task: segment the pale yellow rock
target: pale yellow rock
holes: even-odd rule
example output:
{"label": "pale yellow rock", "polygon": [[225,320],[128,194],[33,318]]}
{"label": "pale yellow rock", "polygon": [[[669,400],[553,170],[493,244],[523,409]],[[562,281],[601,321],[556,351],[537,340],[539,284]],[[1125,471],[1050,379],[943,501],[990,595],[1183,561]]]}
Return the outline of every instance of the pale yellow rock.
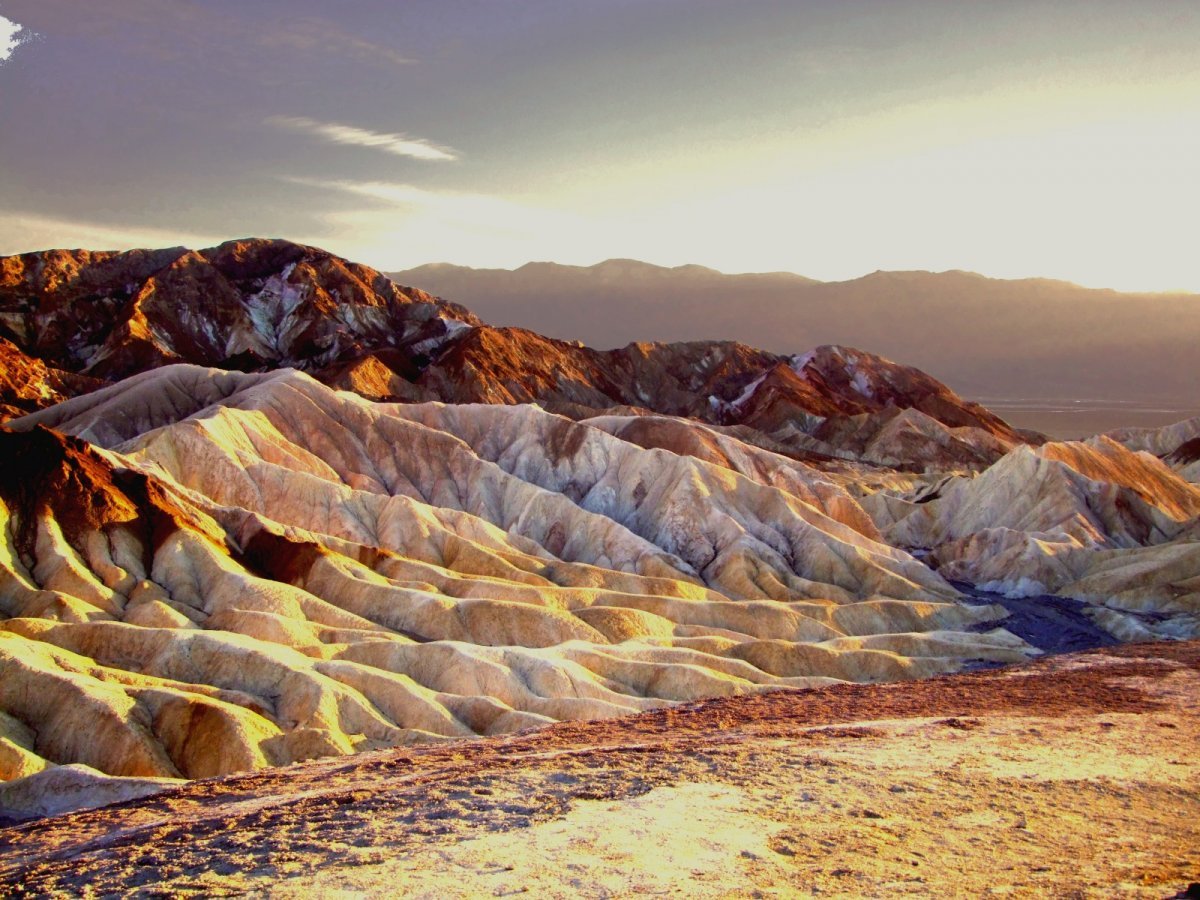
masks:
{"label": "pale yellow rock", "polygon": [[[951,479],[935,487],[926,502],[917,503],[903,496],[872,500],[868,505],[890,540],[902,546],[930,548],[930,557],[942,575],[1015,597],[1060,594],[1093,604],[1092,619],[1122,640],[1200,636],[1196,599],[1200,591],[1200,490],[1149,452],[1133,451],[1103,436],[1084,442],[1051,443],[1039,448],[1017,448],[977,477]],[[1188,422],[1180,427],[1126,439],[1131,445],[1156,448],[1191,432]],[[909,486],[910,498],[921,490]]]}
{"label": "pale yellow rock", "polygon": [[730,470],[758,482],[778,488],[859,531],[868,538],[879,540],[879,534],[873,523],[843,487],[827,475],[792,459],[760,448],[748,445],[721,432],[718,428],[705,426],[694,421],[661,416],[610,416],[587,418],[582,423],[643,447],[664,449],[681,456],[690,456]]}
{"label": "pale yellow rock", "polygon": [[0,782],[24,777],[46,769],[49,763],[33,751],[36,735],[26,724],[4,712],[0,712]]}
{"label": "pale yellow rock", "polygon": [[197,627],[191,619],[162,601],[156,600],[150,600],[135,604],[130,604],[122,620],[129,624],[138,625],[153,628],[192,628]]}
{"label": "pale yellow rock", "polygon": [[1107,437],[1135,451],[1147,451],[1158,458],[1170,453],[1186,442],[1200,436],[1200,417],[1195,417],[1158,428],[1127,428],[1109,432]]}
{"label": "pale yellow rock", "polygon": [[[960,605],[950,584],[906,552],[888,545],[849,487],[856,476],[849,465],[835,477],[686,420],[611,415],[578,423],[533,407],[374,404],[327,388],[295,371],[248,376],[183,366],[151,372],[13,423],[18,430],[44,423],[101,445],[96,452],[65,448],[63,465],[86,465],[104,504],[74,516],[67,496],[30,517],[23,506],[0,503],[0,708],[16,723],[0,744],[13,776],[47,764],[83,764],[112,775],[141,778],[194,778],[408,743],[504,733],[557,721],[612,716],[710,696],[954,671],[967,659],[1017,660],[1035,651],[1005,632],[975,632],[1004,615],[998,608]],[[919,484],[916,475],[879,475],[855,491]]]}
{"label": "pale yellow rock", "polygon": [[17,818],[30,818],[55,815],[81,809],[88,809],[151,795],[183,783],[181,779],[161,778],[113,777],[81,763],[53,767],[17,780],[0,784],[0,811]]}
{"label": "pale yellow rock", "polygon": [[[83,763],[111,774],[138,777],[178,777],[180,773],[162,747],[136,715],[137,702],[120,687],[100,681],[86,674],[89,660],[41,642],[0,631],[0,708],[27,725],[37,735],[33,749],[39,756],[61,763]],[[27,619],[4,623],[9,627]]]}

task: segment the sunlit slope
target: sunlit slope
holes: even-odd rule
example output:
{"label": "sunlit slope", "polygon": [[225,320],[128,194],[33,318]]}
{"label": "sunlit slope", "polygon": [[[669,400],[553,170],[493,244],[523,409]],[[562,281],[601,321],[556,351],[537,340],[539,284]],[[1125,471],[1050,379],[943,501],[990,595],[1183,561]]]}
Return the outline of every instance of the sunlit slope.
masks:
{"label": "sunlit slope", "polygon": [[1133,450],[1145,451],[1158,456],[1184,479],[1194,483],[1200,483],[1200,416],[1155,429],[1135,428],[1123,429],[1109,433],[1109,437]]}
{"label": "sunlit slope", "polygon": [[[959,605],[952,587],[906,553],[883,544],[854,498],[819,472],[697,427],[696,442],[722,448],[722,460],[672,452],[644,433],[641,444],[620,439],[612,418],[598,429],[527,406],[385,406],[331,390],[295,371],[250,376],[172,365],[14,422],[17,432],[5,433],[4,544],[0,554],[0,726],[0,756],[7,779],[60,763],[80,763],[121,777],[195,777],[409,742],[511,731],[554,720],[604,717],[681,700],[843,680],[889,680],[955,670],[967,659],[1018,660],[1031,650],[1004,630],[969,633],[967,627],[997,618],[997,609]],[[664,419],[664,430],[676,432],[687,423]]]}

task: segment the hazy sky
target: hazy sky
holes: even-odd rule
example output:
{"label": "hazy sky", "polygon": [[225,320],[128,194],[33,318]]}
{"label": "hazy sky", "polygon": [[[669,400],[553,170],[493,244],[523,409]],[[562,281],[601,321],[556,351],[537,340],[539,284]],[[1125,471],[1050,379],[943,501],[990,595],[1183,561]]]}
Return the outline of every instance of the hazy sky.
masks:
{"label": "hazy sky", "polygon": [[789,270],[830,281],[882,269],[968,269],[1003,277],[1043,275],[1121,289],[1200,289],[1200,4],[1194,0],[1051,2],[655,0],[0,0],[0,254],[62,246],[208,245],[237,235],[281,236],[318,245],[386,270],[436,261],[509,268],[534,259],[583,264],[628,256],[666,265],[694,262],[729,271]]}

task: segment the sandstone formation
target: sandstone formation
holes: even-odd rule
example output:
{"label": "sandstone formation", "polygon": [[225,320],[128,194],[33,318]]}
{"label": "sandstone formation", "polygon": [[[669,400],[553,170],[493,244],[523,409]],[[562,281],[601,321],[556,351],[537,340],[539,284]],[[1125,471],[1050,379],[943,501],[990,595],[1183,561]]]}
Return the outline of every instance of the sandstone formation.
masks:
{"label": "sandstone formation", "polygon": [[51,405],[69,397],[102,387],[105,382],[47,366],[42,360],[28,356],[10,341],[0,337],[0,421]]}
{"label": "sandstone formation", "polygon": [[927,374],[856,349],[828,346],[786,358],[730,342],[701,342],[685,344],[633,344],[619,350],[599,351],[520,330],[483,327],[467,332],[424,371],[416,383],[429,398],[453,402],[520,403],[535,402],[577,418],[615,406],[648,410],[724,426],[740,426],[794,455],[818,454],[906,467],[945,466],[971,468],[990,463],[1024,438],[987,409],[964,400]]}
{"label": "sandstone formation", "polygon": [[1192,751],[1200,740],[1200,642],[1126,646],[1050,658],[1013,668],[888,685],[844,684],[813,691],[782,691],[715,699],[606,721],[561,723],[514,736],[397,749],[188,784],[147,799],[0,829],[0,893],[45,896],[418,896],[470,900],[483,896],[682,896],[717,899],[736,895],[847,896],[1187,897],[1200,861],[1200,819],[1195,815],[1200,762]]}
{"label": "sandstone formation", "polygon": [[277,240],[243,240],[200,251],[177,248],[156,251],[102,252],[57,250],[0,258],[0,332],[25,353],[60,369],[104,379],[116,379],[162,365],[185,361],[239,370],[294,365],[313,369],[361,357],[369,351],[417,356],[455,330],[478,322],[468,311],[416,290],[397,286],[376,271],[312,248]]}
{"label": "sandstone formation", "polygon": [[[378,747],[516,730],[551,721],[609,716],[678,701],[843,680],[895,680],[954,670],[969,660],[1016,661],[1034,651],[1005,630],[972,628],[1004,616],[997,607],[961,605],[956,591],[925,565],[886,544],[847,489],[812,468],[680,419],[605,417],[594,427],[527,405],[376,404],[329,388],[294,370],[255,374],[169,365],[14,421],[2,434],[6,550],[0,565],[5,620],[0,625],[0,706],[12,723],[4,744],[12,778],[68,763],[131,778],[193,778]],[[681,440],[708,452],[672,452],[663,446]]]}
{"label": "sandstone formation", "polygon": [[605,352],[523,330],[485,326],[463,308],[411,288],[397,286],[377,272],[316,249],[276,240],[243,240],[200,251],[171,250],[112,253],[52,251],[0,258],[0,353],[17,354],[23,367],[45,366],[25,380],[47,387],[0,388],[0,401],[14,414],[151,368],[182,362],[252,372],[296,366],[331,386],[377,400],[537,404],[579,419],[619,406],[751,430],[744,438],[799,456],[826,455],[911,468],[944,467],[977,468],[993,461],[1023,438],[985,408],[966,401],[927,374],[859,350],[830,346],[789,357],[726,341],[667,344],[638,343]]}
{"label": "sandstone formation", "polygon": [[109,776],[81,763],[49,767],[30,777],[0,783],[0,808],[11,818],[36,818],[54,816],[75,810],[93,808],[146,797],[186,783],[183,779],[167,778],[144,778]]}
{"label": "sandstone formation", "polygon": [[1156,429],[1124,429],[1110,433],[1109,437],[1133,450],[1144,451],[1154,454],[1174,469],[1180,476],[1193,483],[1200,483],[1200,416]]}

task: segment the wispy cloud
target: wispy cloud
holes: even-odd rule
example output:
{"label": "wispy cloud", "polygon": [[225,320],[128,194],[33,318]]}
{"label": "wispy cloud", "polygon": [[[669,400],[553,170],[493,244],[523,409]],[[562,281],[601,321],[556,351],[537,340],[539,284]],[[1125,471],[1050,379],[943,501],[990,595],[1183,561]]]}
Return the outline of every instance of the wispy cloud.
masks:
{"label": "wispy cloud", "polygon": [[303,132],[337,144],[364,147],[414,159],[434,161],[452,161],[458,158],[458,153],[452,149],[434,144],[424,139],[411,137],[400,133],[382,133],[337,123],[323,123],[310,118],[277,115],[268,117],[264,122],[275,126]]}
{"label": "wispy cloud", "polygon": [[551,214],[493,195],[424,189],[410,184],[374,181],[330,180],[283,176],[281,180],[292,184],[346,193],[379,201],[398,207],[417,207],[437,211],[443,215],[460,217],[468,221],[485,222],[497,218],[509,218],[516,216],[527,220],[532,214],[542,222]]}
{"label": "wispy cloud", "polygon": [[409,184],[374,181],[328,180],[282,176],[281,180],[296,185],[344,193],[377,201],[376,208],[351,211],[346,214],[349,218],[391,226],[402,219],[418,218],[426,222],[493,235],[543,235],[578,231],[582,223],[577,216],[522,203],[499,195],[426,189]]}
{"label": "wispy cloud", "polygon": [[360,61],[393,65],[409,65],[416,62],[393,47],[375,42],[346,31],[325,19],[305,18],[273,31],[261,37],[260,43],[269,47],[285,47],[298,50],[340,54]]}
{"label": "wispy cloud", "polygon": [[0,15],[0,64],[6,62],[18,47],[32,38],[35,34],[19,24]]}

